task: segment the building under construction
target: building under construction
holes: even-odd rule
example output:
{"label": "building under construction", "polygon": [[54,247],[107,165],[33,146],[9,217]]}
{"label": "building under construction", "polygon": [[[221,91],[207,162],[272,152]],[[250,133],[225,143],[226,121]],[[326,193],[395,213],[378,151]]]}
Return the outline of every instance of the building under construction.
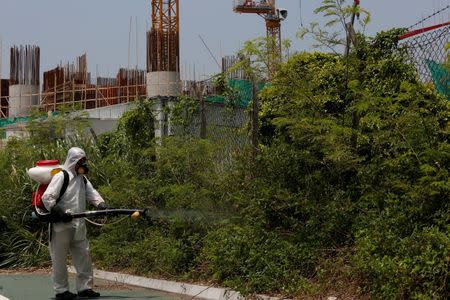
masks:
{"label": "building under construction", "polygon": [[41,105],[46,111],[57,111],[59,105],[77,104],[79,109],[91,109],[133,101],[137,98],[142,98],[146,96],[145,74],[144,70],[120,68],[115,78],[109,78],[99,77],[95,79],[95,83],[92,83],[91,77],[87,70],[87,62],[86,53],[76,59],[75,63],[59,66],[51,70],[44,72]]}
{"label": "building under construction", "polygon": [[[179,0],[151,0],[151,28],[147,33],[147,70],[123,68],[118,69],[115,76],[98,76],[94,79],[89,72],[88,57],[86,53],[78,57],[72,62],[62,63],[49,70],[43,70],[42,85],[40,81],[40,50],[38,46],[21,46],[11,48],[10,68],[11,72],[9,80],[2,80],[1,93],[1,116],[3,120],[0,125],[14,125],[16,120],[20,122],[28,116],[33,109],[50,112],[58,111],[64,106],[70,106],[87,111],[91,118],[107,122],[117,120],[123,112],[130,108],[128,104],[132,104],[137,99],[151,99],[155,117],[155,137],[162,137],[172,134],[169,112],[180,94],[197,96],[197,83],[189,81],[182,83],[180,75],[180,65]],[[214,93],[213,85],[209,82],[203,82],[203,97]],[[234,60],[225,57],[226,69]],[[212,106],[220,106],[216,98]],[[10,126],[9,129],[18,127]]]}
{"label": "building under construction", "polygon": [[1,89],[1,118],[23,117],[29,115],[32,109],[38,109],[48,111],[57,111],[61,105],[73,105],[81,109],[91,109],[126,103],[133,101],[137,98],[146,98],[175,97],[181,94],[181,86],[179,62],[179,0],[152,0],[152,25],[151,29],[147,34],[147,70],[120,68],[115,77],[100,77],[92,79],[88,69],[88,62],[86,53],[77,57],[73,63],[60,64],[53,69],[43,72],[42,90],[40,86],[40,48],[36,46],[26,46],[12,47],[10,53],[10,80],[2,80]]}

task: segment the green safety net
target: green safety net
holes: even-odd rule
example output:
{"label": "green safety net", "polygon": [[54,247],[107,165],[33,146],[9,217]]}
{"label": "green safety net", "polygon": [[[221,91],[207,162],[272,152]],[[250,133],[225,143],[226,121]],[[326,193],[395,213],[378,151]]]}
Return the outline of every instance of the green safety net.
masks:
{"label": "green safety net", "polygon": [[17,124],[17,123],[28,122],[30,118],[28,117],[16,117],[14,118],[4,118],[0,119],[0,139],[4,139],[6,138],[6,134],[5,127]]}
{"label": "green safety net", "polygon": [[[6,127],[15,125],[19,123],[26,123],[30,121],[30,119],[35,119],[39,117],[16,117],[14,118],[0,118],[0,139],[5,139],[6,137],[6,130],[5,132]],[[59,113],[57,112],[52,112],[52,115],[55,116]]]}
{"label": "green safety net", "polygon": [[[18,123],[22,123],[27,122],[31,119],[43,118],[47,118],[47,113],[46,113],[41,116],[34,116],[32,117],[28,116],[24,117],[4,118],[0,118],[0,128],[3,128],[8,126],[17,124]],[[51,112],[52,116],[57,116],[58,114],[58,112]]]}
{"label": "green safety net", "polygon": [[[253,92],[252,83],[247,80],[241,80],[233,79],[229,81],[229,85],[232,89],[236,91],[237,97],[236,104],[241,107],[247,107],[252,100],[253,96]],[[210,96],[205,99],[207,102],[220,103],[222,104],[226,102],[226,100],[223,96],[217,95],[213,95],[215,96]],[[265,83],[259,83],[257,89],[262,90],[267,84]]]}
{"label": "green safety net", "polygon": [[7,118],[0,119],[0,128],[3,128],[7,126],[13,125],[18,123],[27,122],[28,122],[29,118],[30,117],[16,117],[11,119]]}
{"label": "green safety net", "polygon": [[426,62],[431,74],[432,79],[437,91],[443,95],[448,99],[450,100],[450,69],[447,67],[441,64],[434,61],[428,60]]}

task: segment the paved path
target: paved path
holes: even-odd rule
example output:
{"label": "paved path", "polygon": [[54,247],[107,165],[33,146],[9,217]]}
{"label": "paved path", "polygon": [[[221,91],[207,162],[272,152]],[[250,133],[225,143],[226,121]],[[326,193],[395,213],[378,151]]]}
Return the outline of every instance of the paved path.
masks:
{"label": "paved path", "polygon": [[[4,300],[4,298],[11,300],[43,300],[54,299],[54,295],[49,274],[41,273],[43,274],[0,274],[0,300]],[[144,299],[163,300],[184,300],[181,296],[159,292],[147,289],[134,287],[103,280],[95,279],[95,290],[99,291],[102,296],[98,299],[115,299],[140,300]],[[74,277],[70,275],[70,285],[72,293],[75,285]]]}

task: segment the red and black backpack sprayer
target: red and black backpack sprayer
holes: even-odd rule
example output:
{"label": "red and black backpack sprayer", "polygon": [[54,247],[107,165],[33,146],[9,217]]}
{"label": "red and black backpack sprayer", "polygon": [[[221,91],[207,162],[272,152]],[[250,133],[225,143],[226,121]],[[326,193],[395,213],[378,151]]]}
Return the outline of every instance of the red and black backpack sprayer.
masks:
{"label": "red and black backpack sprayer", "polygon": [[[64,180],[63,185],[60,191],[59,197],[56,202],[57,206],[59,201],[61,201],[69,183],[69,174],[60,165],[58,160],[43,160],[36,162],[36,167],[34,167],[26,171],[29,177],[38,183],[36,191],[32,193],[32,206],[33,210],[32,215],[32,219],[38,219],[45,222],[56,222],[51,212],[47,209],[42,201],[42,197],[51,181],[54,175],[62,171],[64,175]],[[128,215],[133,218],[137,218],[141,216],[149,216],[148,210],[130,209],[105,209],[107,210],[89,211],[70,214],[74,218],[78,218],[100,216],[107,216]],[[87,181],[85,177],[84,178],[85,185]]]}

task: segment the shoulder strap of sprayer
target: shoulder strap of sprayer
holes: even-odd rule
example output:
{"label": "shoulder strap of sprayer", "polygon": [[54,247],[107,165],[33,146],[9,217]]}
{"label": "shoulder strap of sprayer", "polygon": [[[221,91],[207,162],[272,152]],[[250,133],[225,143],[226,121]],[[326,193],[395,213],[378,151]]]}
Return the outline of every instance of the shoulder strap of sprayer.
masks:
{"label": "shoulder strap of sprayer", "polygon": [[[69,181],[69,175],[67,171],[63,170],[60,170],[63,172],[64,178],[63,184],[61,188],[60,193],[55,205],[58,204],[64,194],[67,189]],[[83,178],[84,184],[87,185],[87,179],[84,175]]]}
{"label": "shoulder strap of sprayer", "polygon": [[[63,184],[60,191],[58,199],[57,198],[55,206],[56,205],[59,203],[62,197],[67,189],[69,181],[69,175],[67,171],[63,170],[61,170],[63,174],[64,178]],[[49,237],[49,241],[53,240],[52,239],[53,231],[53,222],[50,222]]]}
{"label": "shoulder strap of sprayer", "polygon": [[69,175],[67,171],[63,170],[62,170],[64,177],[63,185],[62,186],[59,195],[58,200],[57,198],[56,203],[55,205],[59,203],[62,197],[67,189],[69,181]]}

